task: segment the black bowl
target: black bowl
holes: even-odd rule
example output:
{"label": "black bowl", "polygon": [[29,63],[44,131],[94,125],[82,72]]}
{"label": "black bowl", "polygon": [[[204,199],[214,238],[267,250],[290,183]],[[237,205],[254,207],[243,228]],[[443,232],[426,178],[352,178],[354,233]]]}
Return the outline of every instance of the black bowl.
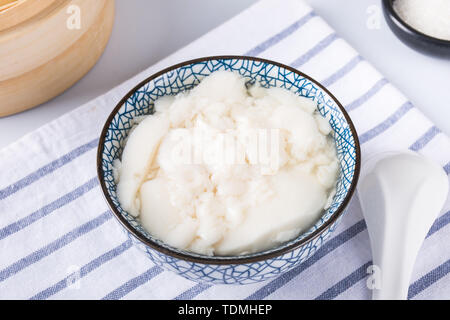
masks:
{"label": "black bowl", "polygon": [[384,16],[390,28],[397,37],[404,43],[414,49],[426,54],[446,58],[450,58],[450,41],[436,38],[427,35],[415,29],[409,25],[403,20],[400,17],[395,11],[393,6],[394,0],[382,0]]}

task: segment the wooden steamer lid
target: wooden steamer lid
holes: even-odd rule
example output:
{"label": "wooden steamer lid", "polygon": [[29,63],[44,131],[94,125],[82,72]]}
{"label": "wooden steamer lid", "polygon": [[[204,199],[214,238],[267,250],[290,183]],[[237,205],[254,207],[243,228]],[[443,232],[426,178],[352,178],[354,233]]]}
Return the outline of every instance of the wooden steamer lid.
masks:
{"label": "wooden steamer lid", "polygon": [[[0,117],[13,114],[33,107],[49,100],[70,87],[88,72],[95,64],[104,50],[111,34],[114,18],[114,0],[0,0],[0,58],[0,113]],[[72,21],[80,22],[79,26]]]}

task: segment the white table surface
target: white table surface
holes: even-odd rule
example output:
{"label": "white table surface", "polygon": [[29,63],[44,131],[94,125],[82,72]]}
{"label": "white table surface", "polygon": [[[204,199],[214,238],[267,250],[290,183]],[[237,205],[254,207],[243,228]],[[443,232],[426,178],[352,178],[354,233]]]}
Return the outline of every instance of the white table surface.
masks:
{"label": "white table surface", "polygon": [[[0,119],[0,149],[46,123],[102,94],[222,23],[256,1],[252,0],[116,0],[116,19],[111,39],[102,58],[88,74],[74,86],[56,98],[36,108],[11,116]],[[306,0],[331,26],[395,85],[442,130],[450,135],[450,60],[444,60],[426,56],[416,52],[403,45],[391,32],[381,15],[377,15],[377,8],[381,9],[381,1],[373,0]],[[367,28],[367,22],[376,21],[380,18],[380,29]]]}

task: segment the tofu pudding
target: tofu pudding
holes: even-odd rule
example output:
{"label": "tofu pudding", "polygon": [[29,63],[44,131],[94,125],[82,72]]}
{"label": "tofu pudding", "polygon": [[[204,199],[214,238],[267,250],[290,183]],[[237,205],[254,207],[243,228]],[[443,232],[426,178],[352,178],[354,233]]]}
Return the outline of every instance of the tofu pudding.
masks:
{"label": "tofu pudding", "polygon": [[173,96],[166,96],[155,101],[155,114],[137,119],[126,141],[121,160],[115,160],[113,169],[117,185],[117,194],[122,208],[139,219],[145,229],[153,236],[174,247],[204,255],[239,255],[267,250],[296,237],[314,224],[331,204],[340,168],[329,122],[317,112],[317,106],[313,101],[281,88],[263,88],[258,85],[246,85],[246,80],[234,72],[218,71],[205,78],[192,90]]}

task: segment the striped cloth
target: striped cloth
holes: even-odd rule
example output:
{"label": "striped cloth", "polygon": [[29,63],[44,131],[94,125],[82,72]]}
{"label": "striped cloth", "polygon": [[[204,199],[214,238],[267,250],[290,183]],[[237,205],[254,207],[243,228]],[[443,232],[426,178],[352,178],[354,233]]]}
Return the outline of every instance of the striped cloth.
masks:
{"label": "striped cloth", "polygon": [[[340,99],[354,121],[362,144],[363,158],[375,152],[396,148],[415,150],[435,160],[449,173],[450,169],[450,139],[424,117],[410,102],[303,2],[294,0],[283,1],[263,0],[186,47],[104,95],[28,135],[0,152],[0,294],[0,298],[41,299],[335,299],[369,299],[371,294],[367,287],[367,268],[371,263],[371,254],[367,230],[356,198],[349,204],[349,211],[332,237],[308,260],[296,268],[268,282],[242,286],[211,286],[194,283],[156,266],[128,241],[105,204],[96,177],[96,147],[102,126],[112,108],[135,84],[164,67],[194,57],[224,54],[244,54],[276,60],[299,69],[323,83]],[[411,299],[450,298],[450,203],[449,201],[430,231],[418,256],[409,292]]]}

